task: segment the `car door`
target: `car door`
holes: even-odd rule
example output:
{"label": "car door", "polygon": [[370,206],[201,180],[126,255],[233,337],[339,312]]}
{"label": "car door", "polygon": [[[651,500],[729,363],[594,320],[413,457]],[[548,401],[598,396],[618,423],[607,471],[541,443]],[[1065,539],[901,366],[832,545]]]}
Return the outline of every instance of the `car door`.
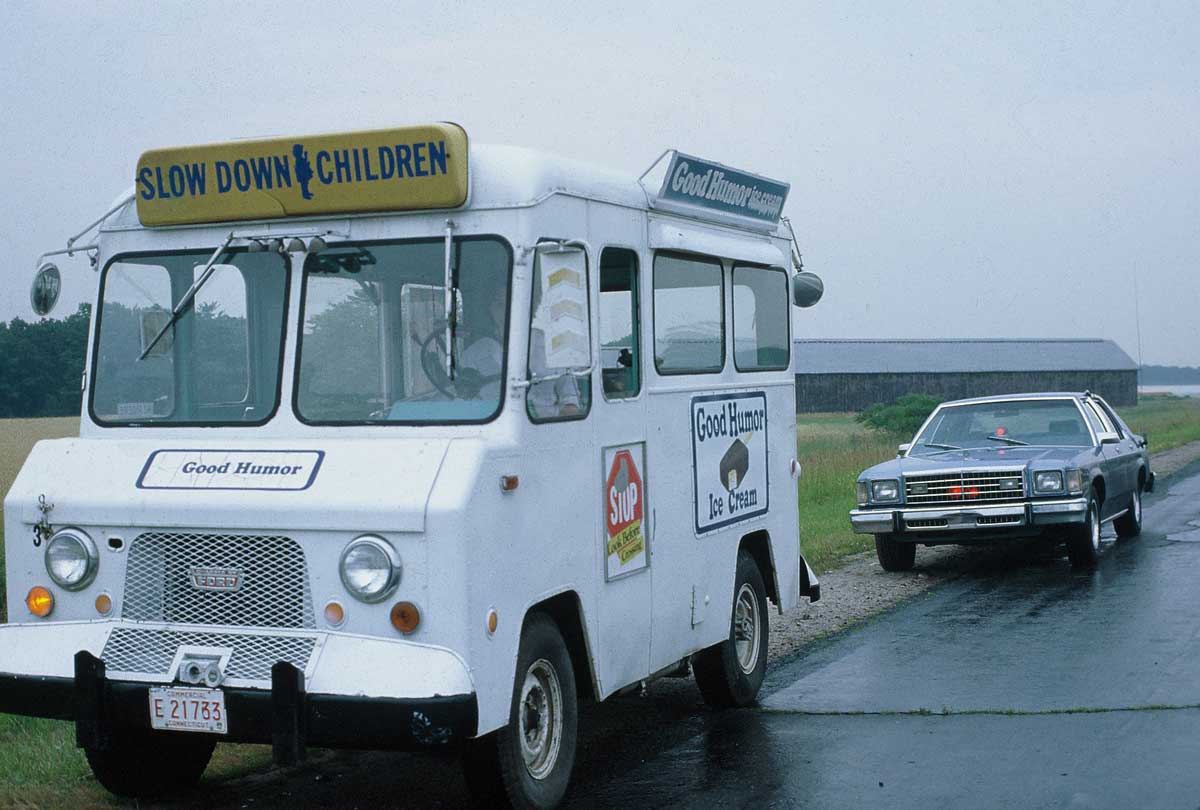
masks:
{"label": "car door", "polygon": [[1131,472],[1129,465],[1131,461],[1136,465],[1136,453],[1128,433],[1121,432],[1102,407],[1093,399],[1089,397],[1085,402],[1085,408],[1093,421],[1099,425],[1098,430],[1107,433],[1117,434],[1118,442],[1102,444],[1100,448],[1103,458],[1102,466],[1105,484],[1105,498],[1101,511],[1103,519],[1108,519],[1128,507],[1134,479],[1135,471]]}

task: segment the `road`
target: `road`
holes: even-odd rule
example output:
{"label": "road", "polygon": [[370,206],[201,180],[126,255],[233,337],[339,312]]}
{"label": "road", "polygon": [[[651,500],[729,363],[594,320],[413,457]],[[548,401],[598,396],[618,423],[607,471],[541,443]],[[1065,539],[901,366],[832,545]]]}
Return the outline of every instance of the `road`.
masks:
{"label": "road", "polygon": [[[869,622],[773,664],[759,708],[714,713],[704,708],[691,681],[659,681],[645,697],[626,697],[587,709],[571,808],[949,808],[1200,808],[1200,598],[1200,464],[1192,464],[1147,499],[1144,534],[1135,540],[1117,542],[1108,531],[1101,563],[1091,572],[1072,572],[1065,559],[1024,548],[986,551],[956,579]],[[468,803],[455,763],[429,756],[340,753],[319,755],[311,764],[285,775],[265,774],[207,787],[196,798],[196,807],[374,807],[449,808]]]}

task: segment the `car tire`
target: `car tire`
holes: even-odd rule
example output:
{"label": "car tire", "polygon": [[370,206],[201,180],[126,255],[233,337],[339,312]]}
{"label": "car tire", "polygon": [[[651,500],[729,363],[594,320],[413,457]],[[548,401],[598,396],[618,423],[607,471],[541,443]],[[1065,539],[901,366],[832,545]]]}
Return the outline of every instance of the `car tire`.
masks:
{"label": "car tire", "polygon": [[769,626],[764,578],[752,555],[743,550],[738,555],[728,637],[719,643],[695,654],[692,663],[697,685],[706,703],[715,708],[743,707],[754,703],[765,677],[768,656]]}
{"label": "car tire", "polygon": [[1095,565],[1099,557],[1101,525],[1098,503],[1094,496],[1089,499],[1085,519],[1082,524],[1072,527],[1067,538],[1066,544],[1069,558],[1073,568],[1088,568]]}
{"label": "car tire", "polygon": [[182,793],[197,785],[213,754],[216,742],[211,736],[187,732],[166,732],[138,731],[116,733],[110,745],[103,750],[85,750],[85,756],[97,780],[106,790],[118,796],[137,799],[152,798]]}
{"label": "car tire", "polygon": [[1127,512],[1113,522],[1117,535],[1122,538],[1132,538],[1140,534],[1142,526],[1142,492],[1139,485],[1133,492],[1130,506]]}
{"label": "car tire", "polygon": [[876,550],[879,563],[885,571],[894,572],[910,571],[913,567],[915,562],[916,543],[895,541],[890,534],[875,534],[875,541]]}
{"label": "car tire", "polygon": [[578,706],[574,670],[568,650],[556,623],[548,615],[538,612],[530,615],[521,636],[509,726],[469,742],[463,757],[464,775],[469,789],[479,807],[510,807],[516,810],[550,810],[561,803],[568,789],[576,755],[578,724]]}

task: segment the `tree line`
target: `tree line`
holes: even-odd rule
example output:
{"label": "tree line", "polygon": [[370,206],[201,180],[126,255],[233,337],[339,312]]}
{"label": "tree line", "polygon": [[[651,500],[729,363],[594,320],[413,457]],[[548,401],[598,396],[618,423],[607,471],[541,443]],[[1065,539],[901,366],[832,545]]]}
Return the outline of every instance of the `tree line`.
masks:
{"label": "tree line", "polygon": [[87,346],[90,306],[83,303],[76,312],[62,319],[45,319],[31,323],[16,317],[9,323],[0,322],[0,418],[27,417],[70,416],[80,414],[81,398],[81,383]]}

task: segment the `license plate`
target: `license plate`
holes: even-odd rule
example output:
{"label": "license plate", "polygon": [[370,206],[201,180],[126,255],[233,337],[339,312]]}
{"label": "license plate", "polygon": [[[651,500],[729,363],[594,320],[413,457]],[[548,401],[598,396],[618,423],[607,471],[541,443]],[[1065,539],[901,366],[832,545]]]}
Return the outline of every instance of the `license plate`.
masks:
{"label": "license plate", "polygon": [[151,727],[158,730],[187,731],[220,734],[228,734],[227,716],[223,691],[198,688],[150,688],[149,693],[149,703]]}

